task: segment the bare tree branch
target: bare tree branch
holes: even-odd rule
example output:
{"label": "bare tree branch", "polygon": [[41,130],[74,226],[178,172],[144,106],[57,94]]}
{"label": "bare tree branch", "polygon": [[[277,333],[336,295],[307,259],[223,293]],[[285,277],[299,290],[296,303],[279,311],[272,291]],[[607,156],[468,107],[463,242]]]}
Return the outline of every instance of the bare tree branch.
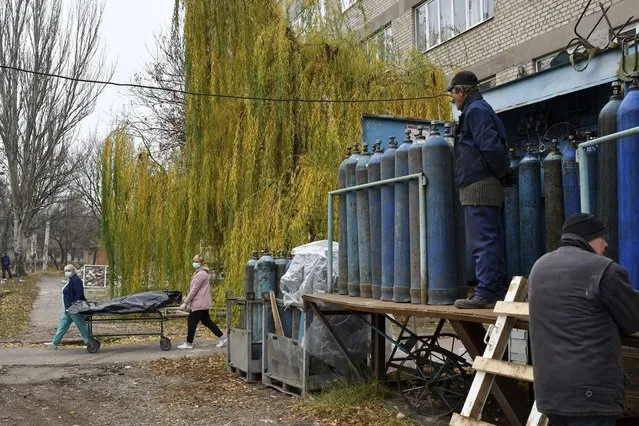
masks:
{"label": "bare tree branch", "polygon": [[[0,140],[3,145],[12,201],[14,225],[14,248],[16,255],[18,272],[24,272],[22,266],[25,231],[32,229],[34,220],[39,213],[53,205],[72,179],[72,173],[81,164],[82,158],[72,154],[69,148],[77,124],[93,111],[96,99],[105,87],[74,81],[50,78],[11,70],[1,70],[0,75]],[[92,0],[77,0],[68,14],[63,12],[63,3],[47,0],[3,0],[0,4],[0,61],[8,65],[47,73],[68,75],[73,78],[98,79],[110,79],[112,72],[106,68],[100,52],[99,31],[102,18],[102,7]]]}

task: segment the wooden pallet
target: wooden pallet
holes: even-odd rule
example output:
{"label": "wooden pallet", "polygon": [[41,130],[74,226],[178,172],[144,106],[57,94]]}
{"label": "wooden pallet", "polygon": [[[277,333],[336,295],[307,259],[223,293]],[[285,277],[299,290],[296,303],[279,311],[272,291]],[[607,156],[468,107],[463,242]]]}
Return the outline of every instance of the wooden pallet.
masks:
{"label": "wooden pallet", "polygon": [[[506,377],[529,382],[533,381],[533,366],[501,361],[507,346],[510,334],[518,319],[528,319],[527,286],[527,280],[522,277],[514,277],[511,283],[504,301],[497,303],[494,312],[498,315],[495,324],[489,327],[487,345],[482,357],[476,357],[473,363],[473,368],[476,372],[475,376],[464,405],[460,414],[454,413],[449,425],[458,426],[487,426],[491,424],[481,421],[481,414],[496,376]],[[525,426],[548,426],[548,420],[546,416],[538,412],[534,403]]]}
{"label": "wooden pallet", "polygon": [[261,372],[249,372],[245,371],[238,367],[228,364],[228,371],[233,374],[234,374],[239,378],[249,383],[254,383],[262,381],[262,376]]}

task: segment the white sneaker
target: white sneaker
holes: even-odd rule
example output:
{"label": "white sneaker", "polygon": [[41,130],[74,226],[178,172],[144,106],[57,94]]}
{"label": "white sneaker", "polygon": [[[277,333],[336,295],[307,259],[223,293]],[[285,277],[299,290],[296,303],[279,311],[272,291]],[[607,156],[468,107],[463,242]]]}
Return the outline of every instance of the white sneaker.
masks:
{"label": "white sneaker", "polygon": [[178,349],[183,350],[188,350],[193,349],[193,345],[186,342],[178,346]]}
{"label": "white sneaker", "polygon": [[222,336],[224,337],[220,338],[218,344],[216,346],[219,348],[221,348],[225,346],[227,342],[227,336]]}

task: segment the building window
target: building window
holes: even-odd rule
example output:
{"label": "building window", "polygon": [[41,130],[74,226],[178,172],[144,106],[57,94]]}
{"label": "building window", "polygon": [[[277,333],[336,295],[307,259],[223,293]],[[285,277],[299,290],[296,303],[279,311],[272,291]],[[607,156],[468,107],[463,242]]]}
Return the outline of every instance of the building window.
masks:
{"label": "building window", "polygon": [[415,8],[415,19],[416,43],[418,48],[423,51],[427,50],[440,44],[471,28],[476,25],[491,18],[494,13],[494,0],[428,0]]}
{"label": "building window", "polygon": [[483,92],[484,91],[496,87],[496,76],[494,75],[489,77],[488,77],[481,80],[478,86],[478,89]]}
{"label": "building window", "polygon": [[367,42],[368,48],[376,52],[377,56],[384,59],[390,59],[392,52],[394,47],[393,38],[392,26],[389,24],[374,34],[369,38]]}

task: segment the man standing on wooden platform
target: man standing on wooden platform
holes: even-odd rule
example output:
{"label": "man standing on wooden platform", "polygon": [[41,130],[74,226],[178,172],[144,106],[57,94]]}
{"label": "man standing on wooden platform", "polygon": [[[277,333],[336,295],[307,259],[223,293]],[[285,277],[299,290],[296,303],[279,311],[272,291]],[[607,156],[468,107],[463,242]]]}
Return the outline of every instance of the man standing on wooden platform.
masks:
{"label": "man standing on wooden platform", "polygon": [[624,372],[621,362],[621,335],[628,335],[639,331],[639,292],[633,291],[626,269],[603,255],[607,245],[605,238],[606,230],[603,222],[591,214],[579,213],[568,218],[563,226],[559,249],[543,256],[534,264],[529,279],[530,333],[534,372],[534,386],[538,410],[548,416],[552,426],[614,426],[615,418],[622,414],[624,398]]}
{"label": "man standing on wooden platform", "polygon": [[454,306],[463,309],[493,308],[496,301],[503,298],[506,292],[505,283],[504,234],[502,223],[502,207],[504,199],[503,185],[509,177],[505,128],[493,109],[483,98],[478,89],[478,80],[475,74],[469,71],[461,71],[453,77],[451,84],[447,89],[461,113],[455,135],[454,161],[455,165],[455,183],[460,189],[460,199],[464,212],[466,230],[473,257],[477,282],[474,295],[467,299],[456,300]]}

